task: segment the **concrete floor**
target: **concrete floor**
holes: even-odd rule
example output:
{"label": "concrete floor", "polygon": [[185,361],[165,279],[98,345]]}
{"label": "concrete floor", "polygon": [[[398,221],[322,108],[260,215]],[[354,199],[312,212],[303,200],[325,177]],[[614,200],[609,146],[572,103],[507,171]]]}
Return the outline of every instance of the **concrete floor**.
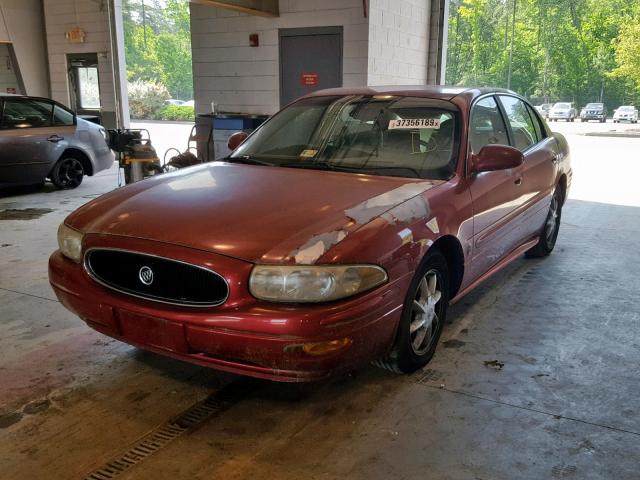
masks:
{"label": "concrete floor", "polygon": [[546,260],[518,260],[451,309],[440,345],[427,369],[403,378],[372,367],[332,382],[311,387],[301,395],[277,384],[245,381],[136,350],[95,333],[58,304],[47,283],[46,261],[56,244],[56,227],[72,209],[117,185],[115,171],[104,172],[71,192],[20,190],[0,193],[0,216],[10,208],[31,220],[0,220],[0,475],[1,479],[82,478],[206,397],[227,394],[221,409],[118,477],[125,479],[273,479],[343,478],[366,479],[640,479],[640,308],[636,300],[640,285],[640,194],[636,184],[640,175],[639,138],[586,137],[578,134],[614,128],[611,124],[552,124],[553,129],[566,132],[573,149],[575,176],[571,198],[566,205],[556,251]]}

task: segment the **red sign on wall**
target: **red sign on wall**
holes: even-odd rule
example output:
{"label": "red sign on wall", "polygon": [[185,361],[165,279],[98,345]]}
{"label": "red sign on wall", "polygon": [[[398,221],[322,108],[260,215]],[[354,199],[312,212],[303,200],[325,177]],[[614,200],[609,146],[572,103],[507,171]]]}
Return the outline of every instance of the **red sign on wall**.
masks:
{"label": "red sign on wall", "polygon": [[319,82],[319,77],[317,73],[303,73],[301,77],[301,81],[302,85],[309,86],[314,86],[318,84]]}
{"label": "red sign on wall", "polygon": [[17,89],[13,87],[7,87],[6,89],[6,93],[12,94],[16,94],[17,93]]}

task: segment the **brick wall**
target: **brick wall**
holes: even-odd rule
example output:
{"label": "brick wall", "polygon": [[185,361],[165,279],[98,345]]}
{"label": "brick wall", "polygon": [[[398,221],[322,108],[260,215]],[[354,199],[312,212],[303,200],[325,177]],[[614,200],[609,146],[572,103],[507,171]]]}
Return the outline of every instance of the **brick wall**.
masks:
{"label": "brick wall", "polygon": [[[273,113],[279,109],[279,62],[278,29],[323,26],[344,26],[343,86],[361,86],[367,83],[367,70],[368,20],[364,18],[362,0],[280,0],[280,17],[274,18],[253,16],[197,4],[191,4],[191,26],[193,57],[194,87],[197,113],[209,113],[212,99],[221,110],[255,113]],[[249,47],[249,36],[252,32],[260,35],[260,47]]]}
{"label": "brick wall", "polygon": [[[101,101],[103,117],[111,121],[115,115],[115,95],[111,57],[108,11],[105,2],[86,0],[43,0],[45,15],[46,37],[49,56],[49,66],[52,98],[66,105],[70,105],[70,95],[66,54],[72,53],[97,53]],[[86,33],[85,43],[70,43],[65,37],[65,33],[76,27],[81,27]]]}
{"label": "brick wall", "polygon": [[368,79],[368,85],[392,85],[425,84],[427,77],[427,65],[429,32],[430,0],[370,0]]}
{"label": "brick wall", "polygon": [[[42,10],[40,0],[0,0],[0,42],[11,42],[24,83],[26,94],[45,97],[49,95],[47,67]],[[0,69],[4,68],[6,74],[6,59],[0,59]],[[1,91],[7,91],[4,87]]]}

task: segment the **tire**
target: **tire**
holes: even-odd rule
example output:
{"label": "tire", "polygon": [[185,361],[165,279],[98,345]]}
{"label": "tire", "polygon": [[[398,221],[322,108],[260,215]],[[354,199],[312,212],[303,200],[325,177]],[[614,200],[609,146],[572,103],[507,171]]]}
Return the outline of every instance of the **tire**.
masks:
{"label": "tire", "polygon": [[560,227],[562,204],[562,193],[560,188],[556,188],[552,197],[550,208],[537,244],[525,253],[526,257],[531,258],[537,258],[547,256],[552,252],[555,246]]}
{"label": "tire", "polygon": [[85,173],[82,163],[78,158],[70,156],[66,157],[63,156],[55,165],[51,172],[50,179],[55,186],[60,189],[73,189],[78,187],[82,182]]}
{"label": "tire", "polygon": [[428,363],[434,355],[446,318],[448,304],[449,282],[449,275],[447,263],[443,255],[438,250],[427,253],[411,283],[404,304],[402,315],[394,344],[390,353],[387,357],[376,362],[380,366],[396,373],[411,373],[419,369]]}

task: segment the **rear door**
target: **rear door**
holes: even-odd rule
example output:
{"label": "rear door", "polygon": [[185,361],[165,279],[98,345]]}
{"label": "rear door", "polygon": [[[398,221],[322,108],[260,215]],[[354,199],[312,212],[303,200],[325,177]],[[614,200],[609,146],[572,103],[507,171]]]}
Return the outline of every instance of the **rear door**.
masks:
{"label": "rear door", "polygon": [[[485,272],[516,247],[520,236],[515,218],[522,203],[522,166],[517,168],[477,173],[471,177],[470,190],[473,202],[474,216],[474,243],[471,278],[476,278]],[[472,108],[469,133],[471,153],[478,154],[483,146],[492,144],[509,145],[508,130],[501,111],[494,96],[487,96],[477,101]]]}
{"label": "rear door", "polygon": [[532,107],[522,100],[516,97],[508,95],[499,95],[500,100],[506,115],[511,133],[512,145],[523,152],[524,158],[522,177],[522,182],[520,186],[521,208],[517,220],[521,233],[519,241],[524,242],[538,234],[542,227],[547,214],[556,176],[556,143],[554,137],[548,137],[538,116]]}
{"label": "rear door", "polygon": [[49,173],[55,163],[62,154],[68,144],[64,137],[74,134],[75,129],[73,124],[69,125],[68,121],[60,123],[60,115],[54,111],[54,103],[45,99],[29,98],[5,98],[0,123],[0,183],[15,184],[26,184],[42,182]]}
{"label": "rear door", "polygon": [[317,90],[342,86],[342,68],[343,42],[342,27],[320,27],[312,28],[280,29],[280,104],[283,106],[300,97]]}

